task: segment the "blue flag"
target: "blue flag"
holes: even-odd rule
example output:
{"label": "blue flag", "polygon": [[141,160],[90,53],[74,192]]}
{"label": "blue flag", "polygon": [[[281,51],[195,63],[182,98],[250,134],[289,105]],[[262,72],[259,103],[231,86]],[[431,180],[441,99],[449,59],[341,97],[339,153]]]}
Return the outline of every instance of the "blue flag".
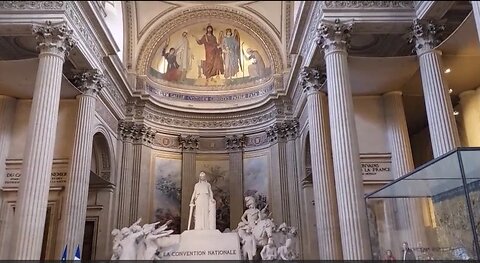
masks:
{"label": "blue flag", "polygon": [[81,259],[81,257],[79,245],[77,245],[77,247],[74,258],[74,261],[80,261]]}
{"label": "blue flag", "polygon": [[62,257],[61,256],[61,261],[62,263],[66,262],[67,258],[67,244],[64,249]]}

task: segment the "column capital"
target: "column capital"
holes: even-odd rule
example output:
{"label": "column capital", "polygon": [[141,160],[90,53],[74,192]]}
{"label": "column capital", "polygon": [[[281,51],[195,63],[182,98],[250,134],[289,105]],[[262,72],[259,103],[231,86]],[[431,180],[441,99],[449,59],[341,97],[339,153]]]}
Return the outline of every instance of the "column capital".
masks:
{"label": "column capital", "polygon": [[314,68],[308,67],[303,67],[300,72],[300,84],[302,85],[304,93],[309,93],[313,92],[320,91],[325,88],[326,82],[326,73]]}
{"label": "column capital", "polygon": [[198,136],[190,135],[179,135],[178,138],[179,144],[179,148],[181,148],[184,150],[189,150],[191,151],[196,150],[199,148],[198,144],[199,138]]}
{"label": "column capital", "polygon": [[242,134],[243,135],[235,135],[227,136],[225,137],[226,147],[227,150],[242,150],[245,146],[247,141],[247,137],[246,136]]}
{"label": "column capital", "polygon": [[118,126],[119,135],[120,135],[122,139],[127,141],[132,142],[133,138],[134,124],[132,121],[128,121],[123,120],[119,121]]}
{"label": "column capital", "polygon": [[444,25],[441,25],[430,20],[426,21],[425,20],[415,19],[411,28],[411,34],[409,40],[409,44],[414,43],[415,45],[413,51],[419,56],[425,53],[433,50],[440,42],[440,37],[445,28]]}
{"label": "column capital", "polygon": [[153,142],[153,140],[155,137],[156,131],[144,124],[134,124],[132,128],[132,137],[134,142],[144,142],[149,144]]}
{"label": "column capital", "polygon": [[276,123],[271,126],[266,130],[267,136],[270,142],[272,143],[276,143],[280,141],[290,140],[296,138],[298,133],[298,128],[299,124],[297,120],[286,120],[286,121],[278,123]]}
{"label": "column capital", "polygon": [[351,22],[341,23],[340,19],[336,19],[333,23],[330,21],[322,21],[317,31],[317,35],[316,42],[325,52],[325,56],[332,52],[341,51],[346,52],[349,46],[350,38],[350,33],[354,24]]}
{"label": "column capital", "polygon": [[96,69],[86,70],[87,71],[77,72],[73,77],[73,84],[85,95],[96,96],[106,85],[106,80],[104,74],[100,70]]}
{"label": "column capital", "polygon": [[67,55],[70,50],[75,46],[76,42],[72,37],[73,33],[73,30],[67,28],[65,23],[53,25],[51,21],[46,21],[45,25],[34,25],[32,28],[32,32],[35,37],[37,41],[37,47],[40,51],[40,53],[52,53],[63,58]]}

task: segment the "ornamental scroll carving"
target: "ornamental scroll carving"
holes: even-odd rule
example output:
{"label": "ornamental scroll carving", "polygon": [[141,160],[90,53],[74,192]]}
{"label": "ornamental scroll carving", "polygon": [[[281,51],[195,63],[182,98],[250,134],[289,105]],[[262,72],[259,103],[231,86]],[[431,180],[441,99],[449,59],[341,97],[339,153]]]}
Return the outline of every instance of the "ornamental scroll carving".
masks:
{"label": "ornamental scroll carving", "polygon": [[415,19],[411,28],[411,32],[409,40],[409,44],[415,43],[414,50],[413,48],[412,53],[416,52],[417,55],[420,55],[433,49],[441,42],[442,33],[446,28],[442,25],[437,24],[432,21],[427,21]]}
{"label": "ornamental scroll carving", "polygon": [[73,30],[67,28],[67,25],[64,23],[54,25],[51,21],[46,21],[45,25],[34,25],[32,28],[32,32],[35,37],[37,41],[37,47],[41,52],[50,52],[63,57],[67,55],[69,51],[73,48],[76,43],[72,38]]}
{"label": "ornamental scroll carving", "polygon": [[179,147],[183,149],[184,150],[196,150],[200,147],[198,146],[199,138],[198,136],[190,135],[179,135],[178,138],[179,143]]}
{"label": "ornamental scroll carving", "polygon": [[118,127],[119,133],[123,140],[127,142],[146,143],[151,144],[155,137],[156,131],[152,129],[144,124],[140,124],[129,121],[120,121]]}
{"label": "ornamental scroll carving", "polygon": [[325,88],[326,80],[326,74],[325,72],[321,72],[320,70],[308,67],[303,67],[301,71],[300,72],[300,78],[299,80],[304,92],[315,91],[319,91]]}
{"label": "ornamental scroll carving", "polygon": [[83,94],[88,95],[95,95],[99,93],[106,85],[105,76],[100,70],[96,69],[93,69],[82,72],[79,72],[73,76],[73,83]]}
{"label": "ornamental scroll carving", "polygon": [[247,139],[245,135],[234,135],[230,136],[227,136],[225,137],[226,147],[227,150],[239,150],[244,148],[246,144]]}
{"label": "ornamental scroll carving", "polygon": [[353,25],[351,22],[344,23],[339,20],[341,19],[335,19],[334,23],[326,21],[322,22],[317,32],[317,37],[316,42],[321,48],[325,50],[325,55],[327,55],[331,52],[340,51],[345,51],[349,48],[350,44],[350,33],[352,29]]}
{"label": "ornamental scroll carving", "polygon": [[276,123],[268,128],[266,132],[268,138],[271,143],[275,143],[279,141],[294,139],[297,137],[299,124],[297,120],[288,120],[280,123]]}
{"label": "ornamental scroll carving", "polygon": [[328,8],[414,8],[414,1],[323,1],[323,7]]}
{"label": "ornamental scroll carving", "polygon": [[66,1],[0,1],[0,9],[8,9],[29,10],[52,10],[61,9],[65,7]]}

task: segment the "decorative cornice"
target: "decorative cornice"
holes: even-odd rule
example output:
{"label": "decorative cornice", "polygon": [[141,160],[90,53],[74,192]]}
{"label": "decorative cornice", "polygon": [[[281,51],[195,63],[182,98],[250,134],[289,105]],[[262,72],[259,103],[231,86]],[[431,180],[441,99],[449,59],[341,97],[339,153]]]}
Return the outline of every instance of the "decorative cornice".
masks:
{"label": "decorative cornice", "polygon": [[76,43],[72,38],[73,30],[67,28],[67,25],[64,23],[53,25],[51,21],[46,21],[45,25],[34,25],[32,28],[32,32],[35,37],[37,41],[37,47],[40,51],[40,53],[44,53],[48,52],[62,57],[62,59],[68,54],[69,50],[73,48]]}
{"label": "decorative cornice", "polygon": [[98,94],[106,85],[105,76],[100,70],[96,69],[92,69],[73,75],[73,84],[85,95],[89,95],[94,96]]}
{"label": "decorative cornice", "polygon": [[438,25],[431,21],[427,21],[415,19],[411,28],[411,34],[409,40],[409,44],[413,43],[415,44],[414,48],[412,52],[416,52],[419,56],[434,49],[441,41],[440,39],[441,35],[445,28],[443,25]]}
{"label": "decorative cornice", "polygon": [[196,150],[199,148],[198,144],[199,138],[198,136],[190,135],[179,135],[178,138],[179,143],[179,147],[183,149],[184,150]]}
{"label": "decorative cornice", "polygon": [[320,91],[325,88],[326,82],[326,73],[314,68],[308,67],[303,67],[300,72],[300,85],[302,85],[303,90],[305,93],[317,91]]}
{"label": "decorative cornice", "polygon": [[317,31],[317,36],[316,43],[321,46],[321,48],[325,50],[325,56],[332,52],[341,51],[346,52],[349,46],[350,38],[350,33],[352,29],[353,25],[351,22],[345,23],[341,23],[340,19],[335,19],[334,23],[329,22],[325,21],[321,23],[319,28]]}
{"label": "decorative cornice", "polygon": [[274,73],[283,73],[283,67],[282,56],[276,40],[268,34],[268,30],[262,27],[259,23],[255,23],[255,19],[249,15],[240,11],[226,6],[214,5],[200,5],[179,11],[164,19],[165,22],[161,23],[152,30],[152,34],[148,35],[140,49],[139,56],[136,66],[137,75],[147,75],[148,69],[151,61],[161,41],[166,38],[171,31],[183,27],[186,21],[209,21],[213,18],[222,21],[229,21],[234,26],[240,27],[252,33],[252,35],[259,39],[272,63],[274,69]]}
{"label": "decorative cornice", "polygon": [[311,14],[312,14],[310,21],[309,19],[308,27],[306,35],[306,38],[302,45],[301,53],[303,57],[307,57],[308,53],[311,49],[311,46],[315,44],[316,33],[323,13],[321,6],[320,1],[318,1],[314,3],[315,5]]}
{"label": "decorative cornice", "polygon": [[235,135],[231,136],[227,136],[225,137],[226,149],[229,150],[240,150],[244,148],[246,144],[247,139],[245,135]]}
{"label": "decorative cornice", "polygon": [[322,1],[323,8],[414,8],[414,1]]}
{"label": "decorative cornice", "polygon": [[61,9],[65,7],[66,1],[0,1],[0,9],[8,9],[29,10],[52,10]]}
{"label": "decorative cornice", "polygon": [[288,139],[288,140],[297,138],[299,124],[297,120],[287,120],[287,121],[276,123],[269,127],[266,131],[267,136],[270,142],[273,143]]}

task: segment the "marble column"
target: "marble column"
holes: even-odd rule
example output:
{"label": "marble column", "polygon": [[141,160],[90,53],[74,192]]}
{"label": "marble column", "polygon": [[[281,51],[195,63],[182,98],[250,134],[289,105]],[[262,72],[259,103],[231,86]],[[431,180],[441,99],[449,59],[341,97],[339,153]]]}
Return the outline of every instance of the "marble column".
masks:
{"label": "marble column", "polygon": [[15,252],[12,259],[19,260],[36,260],[40,259],[48,200],[48,196],[51,176],[60,95],[63,65],[66,55],[74,44],[71,38],[72,33],[65,24],[53,25],[48,21],[45,25],[33,26],[33,32],[37,40],[40,52],[29,122],[27,140],[24,152],[22,171],[15,213]]}
{"label": "marble column", "polygon": [[122,149],[121,163],[120,176],[118,200],[117,223],[117,228],[121,228],[130,226],[130,224],[134,222],[130,217],[132,182],[133,160],[133,150],[134,128],[134,123],[130,121],[119,121],[119,132],[123,142]]}
{"label": "marble column", "polygon": [[463,146],[474,147],[480,147],[480,134],[478,134],[480,127],[480,96],[478,88],[477,91],[473,90],[468,90],[463,92],[459,94],[460,99],[461,111],[461,117],[463,121],[464,131],[465,129],[466,145]]}
{"label": "marble column", "polygon": [[320,89],[325,88],[325,76],[318,70],[306,67],[301,70],[301,81],[304,91],[307,95],[307,102],[311,159],[312,167],[312,178],[315,202],[315,209],[319,252],[320,260],[342,260],[342,248],[338,215],[335,181],[333,170],[333,165],[331,144],[328,120],[328,113],[327,96]]}
{"label": "marble column", "polygon": [[314,195],[313,190],[311,168],[306,166],[305,173],[306,177],[301,180],[301,186],[303,194],[303,212],[302,216],[303,224],[303,228],[302,230],[305,234],[302,236],[303,240],[303,246],[301,247],[304,260],[317,260],[320,258],[319,253],[319,249],[317,237],[317,230],[315,221],[316,219],[315,212]]}
{"label": "marble column", "polygon": [[338,19],[333,23],[322,22],[318,31],[319,35],[317,42],[323,49],[325,53],[328,96],[329,114],[331,133],[333,161],[340,225],[343,254],[343,260],[362,260],[370,259],[371,255],[367,216],[364,198],[363,182],[360,163],[358,140],[354,119],[352,94],[347,59],[347,49],[351,25],[341,23]]}
{"label": "marble column", "polygon": [[[287,120],[286,123],[286,140],[287,138],[286,146],[287,166],[287,171],[288,179],[287,177],[289,203],[290,209],[289,213],[290,215],[290,226],[300,229],[302,228],[301,219],[300,200],[300,193],[299,189],[300,181],[298,177],[297,166],[296,144],[296,140],[298,135],[298,131],[299,123],[297,120]],[[297,231],[299,236],[298,239],[301,247],[302,241],[301,237],[302,233],[301,231]]]}
{"label": "marble column", "polygon": [[[403,103],[402,97],[402,93],[398,91],[383,94],[383,99],[385,110],[386,127],[388,132],[389,147],[391,152],[391,168],[393,179],[397,179],[407,174],[415,169],[412,154]],[[426,246],[427,244],[426,230],[423,221],[422,203],[420,198],[404,198],[396,200],[398,209],[397,220],[400,230],[403,234],[403,241],[407,241],[411,247]]]}
{"label": "marble column", "polygon": [[73,147],[65,192],[65,202],[62,210],[59,229],[60,246],[62,250],[66,246],[70,249],[66,259],[70,260],[74,258],[74,249],[79,245],[82,251],[86,215],[91,163],[91,159],[93,146],[93,134],[92,130],[95,113],[95,105],[97,95],[104,86],[104,76],[99,70],[95,69],[74,76],[73,82],[82,93],[77,96],[78,106]]}
{"label": "marble column", "polygon": [[422,83],[428,120],[433,153],[435,158],[459,146],[460,142],[457,128],[453,113],[453,109],[446,81],[443,76],[443,67],[441,63],[441,51],[434,49],[440,41],[437,36],[443,29],[444,27],[418,20],[414,20],[412,37],[410,42],[415,42],[415,50],[419,59]]}
{"label": "marble column", "polygon": [[269,181],[270,189],[275,189],[272,191],[271,206],[273,220],[279,224],[284,223],[291,225],[290,216],[290,210],[288,186],[288,174],[287,165],[288,159],[286,149],[286,124],[284,123],[275,123],[266,130],[267,136],[271,143],[272,176]]}
{"label": "marble column", "polygon": [[133,161],[131,189],[131,200],[130,219],[135,220],[141,218],[147,221],[151,220],[149,217],[150,213],[150,209],[147,205],[150,197],[148,191],[144,191],[150,186],[150,180],[148,174],[150,174],[151,160],[151,145],[155,137],[156,131],[144,124],[136,124],[134,127],[133,156]]}
{"label": "marble column", "polygon": [[[3,185],[6,174],[6,161],[8,153],[11,140],[11,132],[14,121],[14,117],[16,106],[16,100],[15,98],[3,95],[0,95],[0,187]],[[1,196],[0,194],[0,208],[1,206]]]}
{"label": "marble column", "polygon": [[[199,139],[198,136],[188,135],[182,135],[178,137],[180,147],[182,148],[182,178],[181,182],[182,186],[181,211],[181,232],[188,229],[188,225],[189,215],[190,206],[189,206],[194,187],[194,186],[198,181],[198,177],[196,174],[196,152],[198,148],[198,143]],[[193,229],[194,225],[194,220],[192,214],[190,229]]]}
{"label": "marble column", "polygon": [[229,162],[230,172],[229,176],[230,204],[230,229],[236,229],[241,219],[242,214],[243,216],[244,206],[243,181],[243,150],[245,146],[247,139],[245,135],[234,135],[232,136],[226,136],[225,139],[226,144],[226,148],[229,153]]}
{"label": "marble column", "polygon": [[[145,155],[143,150],[146,146],[152,142],[155,132],[149,127],[144,124],[134,124],[133,131],[133,148],[131,190],[130,216],[131,220],[135,220],[136,221],[139,217],[139,212],[140,208],[145,203],[138,203],[141,196],[140,189],[142,178],[142,159],[144,162]],[[148,150],[146,154],[150,153]],[[146,221],[150,219],[145,218]]]}
{"label": "marble column", "polygon": [[476,26],[477,30],[477,34],[480,42],[480,2],[478,1],[470,1],[470,2],[472,5],[473,16],[474,16]]}

